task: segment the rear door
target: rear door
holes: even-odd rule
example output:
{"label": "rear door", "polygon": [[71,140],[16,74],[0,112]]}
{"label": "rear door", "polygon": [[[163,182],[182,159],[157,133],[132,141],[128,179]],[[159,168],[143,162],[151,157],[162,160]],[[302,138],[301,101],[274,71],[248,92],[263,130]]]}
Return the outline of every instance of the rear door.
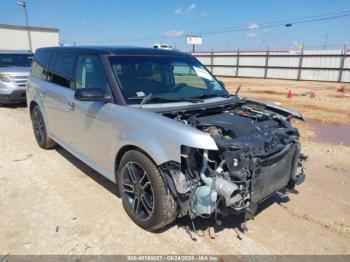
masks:
{"label": "rear door", "polygon": [[73,80],[72,82],[73,73],[76,57],[74,54],[68,53],[58,53],[54,55],[50,68],[46,73],[47,82],[42,94],[46,113],[46,117],[50,136],[62,145],[71,144],[71,132],[74,124],[71,113],[72,109],[70,102],[74,99],[74,88],[72,88]]}

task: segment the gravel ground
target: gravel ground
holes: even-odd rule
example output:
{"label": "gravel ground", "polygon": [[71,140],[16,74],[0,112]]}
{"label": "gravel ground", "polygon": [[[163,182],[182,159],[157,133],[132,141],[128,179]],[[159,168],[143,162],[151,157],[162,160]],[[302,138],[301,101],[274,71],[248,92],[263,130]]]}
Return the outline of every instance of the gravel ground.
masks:
{"label": "gravel ground", "polygon": [[[317,135],[309,124],[297,124],[301,131],[304,150],[309,156],[307,178],[304,184],[298,187],[298,192],[284,196],[276,195],[262,204],[258,215],[252,220],[247,222],[248,232],[243,235],[238,229],[240,218],[228,216],[221,227],[214,227],[213,221],[196,220],[197,234],[189,229],[189,219],[180,219],[160,233],[149,233],[139,228],[131,221],[123,210],[121,201],[116,195],[114,184],[105,179],[60,147],[47,151],[41,149],[36,145],[26,107],[0,107],[0,250],[0,254],[214,254],[350,254],[350,150],[349,146],[338,144],[326,144],[312,139]],[[241,79],[252,86],[259,83],[266,88],[271,85],[280,86],[281,82]],[[340,116],[340,123],[344,123],[347,114]],[[235,84],[240,79],[233,79],[228,84]],[[284,101],[285,93],[279,99]],[[305,108],[304,114],[309,115]],[[306,82],[309,86],[313,82]],[[343,109],[348,110],[345,105]]]}

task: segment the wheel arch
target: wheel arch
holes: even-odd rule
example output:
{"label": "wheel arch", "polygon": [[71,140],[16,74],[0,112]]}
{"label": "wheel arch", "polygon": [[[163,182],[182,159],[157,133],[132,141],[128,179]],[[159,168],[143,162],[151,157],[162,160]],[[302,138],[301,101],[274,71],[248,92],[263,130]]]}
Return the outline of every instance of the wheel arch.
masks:
{"label": "wheel arch", "polygon": [[129,151],[133,150],[138,151],[142,153],[150,159],[155,165],[156,166],[158,166],[154,160],[146,151],[139,147],[134,145],[128,144],[130,145],[125,145],[119,149],[119,150],[115,158],[115,162],[114,166],[115,172],[115,179],[117,184],[118,169],[120,162],[123,156]]}
{"label": "wheel arch", "polygon": [[161,164],[161,165],[157,165],[157,164],[150,154],[149,155],[146,151],[139,147],[134,145],[124,145],[118,152],[115,159],[114,171],[115,173],[115,182],[117,186],[117,193],[120,198],[120,194],[118,184],[118,168],[121,160],[124,155],[128,152],[132,150],[138,151],[142,153],[152,161],[155,166],[159,169],[159,172],[166,186],[167,186],[174,197],[177,198],[178,196],[175,185],[173,179],[173,178],[166,174],[164,174],[161,170],[162,166],[173,161],[169,161]]}

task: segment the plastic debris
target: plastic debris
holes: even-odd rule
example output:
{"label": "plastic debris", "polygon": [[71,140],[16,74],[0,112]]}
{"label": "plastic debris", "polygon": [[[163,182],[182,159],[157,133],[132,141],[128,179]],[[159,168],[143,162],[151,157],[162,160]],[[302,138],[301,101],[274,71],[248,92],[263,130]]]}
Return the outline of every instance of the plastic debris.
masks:
{"label": "plastic debris", "polygon": [[292,94],[291,90],[289,90],[287,96],[287,98],[292,98],[293,94]]}

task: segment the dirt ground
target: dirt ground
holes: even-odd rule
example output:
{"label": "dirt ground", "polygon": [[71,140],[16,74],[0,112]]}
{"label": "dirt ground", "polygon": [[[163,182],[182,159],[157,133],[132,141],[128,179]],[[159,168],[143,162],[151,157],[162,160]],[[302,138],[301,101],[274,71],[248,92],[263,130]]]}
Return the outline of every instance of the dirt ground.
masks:
{"label": "dirt ground", "polygon": [[[297,110],[303,113],[304,117],[308,120],[331,124],[350,124],[350,84],[342,84],[330,82],[293,81],[283,80],[244,78],[220,78],[232,94],[238,86],[241,85],[239,95],[243,96],[252,97],[259,99],[264,100]],[[287,97],[289,90],[291,91],[291,98]],[[344,86],[344,92],[339,91]],[[309,96],[313,91],[314,97]]]}
{"label": "dirt ground", "polygon": [[[137,227],[125,213],[112,183],[102,177],[60,147],[47,151],[41,149],[36,145],[26,107],[0,107],[0,254],[254,254],[350,254],[350,146],[348,142],[350,132],[329,143],[322,140],[323,129],[316,129],[316,124],[320,122],[335,125],[326,127],[336,129],[350,124],[350,98],[336,90],[341,85],[332,83],[325,83],[248,79],[223,79],[231,92],[237,85],[242,84],[240,95],[264,99],[300,110],[306,118],[306,123],[297,123],[302,136],[303,150],[309,157],[306,182],[297,188],[297,192],[284,196],[277,194],[262,204],[259,212],[255,219],[247,222],[248,232],[242,235],[237,226],[242,219],[238,217],[229,217],[224,220],[222,226],[213,228],[213,221],[196,220],[197,234],[189,230],[189,219],[179,219],[171,226],[159,233],[149,233]],[[316,93],[316,97],[302,96],[300,93],[312,90]],[[293,94],[292,98],[286,98],[289,88]]]}

